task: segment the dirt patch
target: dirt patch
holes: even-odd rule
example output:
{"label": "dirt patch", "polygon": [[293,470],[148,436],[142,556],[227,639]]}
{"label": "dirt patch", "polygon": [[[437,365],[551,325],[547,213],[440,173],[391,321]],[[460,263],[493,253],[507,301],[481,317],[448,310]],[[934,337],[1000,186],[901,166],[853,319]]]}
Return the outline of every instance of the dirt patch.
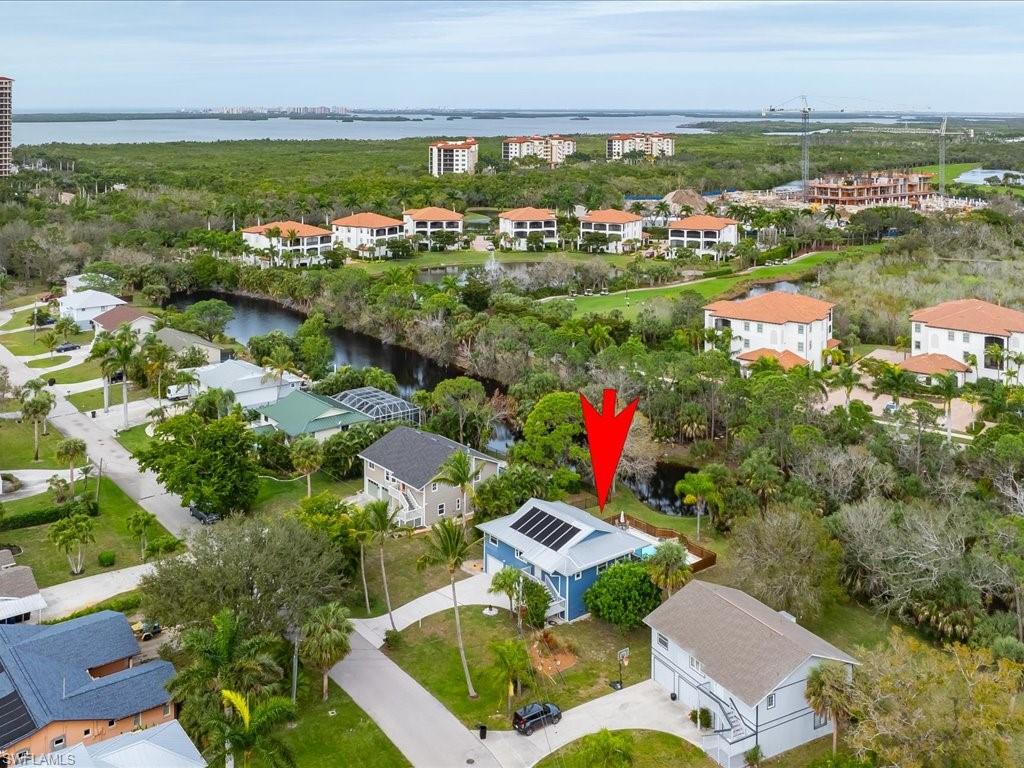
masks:
{"label": "dirt patch", "polygon": [[570,668],[576,664],[578,660],[577,656],[566,648],[550,649],[546,647],[542,641],[536,639],[528,646],[533,666],[536,671],[552,678],[557,678],[560,672]]}

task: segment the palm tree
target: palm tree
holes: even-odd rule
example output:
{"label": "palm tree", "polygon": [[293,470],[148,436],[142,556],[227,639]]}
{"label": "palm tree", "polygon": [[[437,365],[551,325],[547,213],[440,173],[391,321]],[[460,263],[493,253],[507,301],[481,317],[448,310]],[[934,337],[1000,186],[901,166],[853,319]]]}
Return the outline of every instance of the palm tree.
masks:
{"label": "palm tree", "polygon": [[39,391],[33,396],[23,402],[21,410],[23,418],[29,419],[33,423],[34,455],[33,461],[39,462],[39,455],[40,423],[45,424],[47,416],[53,408],[55,403],[52,393],[45,391]]}
{"label": "palm tree", "polygon": [[59,335],[65,342],[69,341],[70,337],[78,333],[79,329],[77,323],[69,317],[65,316],[61,316],[55,323],[52,330]]}
{"label": "palm tree", "polygon": [[312,435],[304,435],[292,441],[289,451],[292,463],[296,470],[306,476],[307,486],[307,498],[312,496],[311,478],[313,473],[319,470],[323,463],[324,458],[322,445]]}
{"label": "palm tree", "polygon": [[129,516],[127,522],[128,531],[136,537],[140,543],[140,561],[144,561],[146,550],[148,534],[150,527],[156,523],[157,519],[156,515],[140,507],[136,507]]}
{"label": "palm tree", "polygon": [[887,363],[875,378],[874,387],[876,391],[875,398],[880,394],[886,394],[891,396],[894,403],[898,405],[901,397],[908,395],[915,389],[917,381],[914,375],[896,365]]}
{"label": "palm tree", "polygon": [[78,438],[68,438],[59,442],[56,448],[55,457],[58,462],[65,464],[69,467],[69,483],[71,487],[72,494],[74,493],[75,479],[75,467],[82,462],[85,457],[87,449],[86,443],[82,440]]}
{"label": "palm tree", "polygon": [[114,375],[120,374],[122,387],[123,423],[125,429],[128,425],[128,371],[136,363],[136,349],[138,342],[138,332],[126,324],[121,326],[114,334],[102,333],[97,336],[90,354],[90,359],[99,359],[105,382],[104,412],[109,409],[109,398],[108,393],[109,383]]}
{"label": "palm tree", "polygon": [[590,340],[591,346],[594,352],[600,352],[615,343],[608,327],[600,323],[596,323],[587,330],[587,335]]}
{"label": "palm tree", "polygon": [[684,547],[677,542],[668,540],[658,546],[655,553],[645,562],[652,582],[666,593],[666,598],[670,598],[675,590],[689,582],[693,575],[687,561],[687,553]]}
{"label": "palm tree", "polygon": [[417,561],[417,568],[421,570],[433,565],[440,565],[448,570],[455,614],[456,637],[469,698],[476,699],[477,695],[472,683],[465,652],[456,588],[456,575],[470,556],[472,549],[476,542],[471,542],[467,539],[465,528],[456,524],[450,518],[444,518],[433,526],[425,540],[426,550]]}
{"label": "palm tree", "polygon": [[350,650],[349,636],[353,629],[347,608],[337,602],[330,602],[313,610],[303,626],[302,633],[303,638],[300,652],[304,663],[319,670],[322,675],[322,700],[327,701],[329,694],[329,670],[345,657]]}
{"label": "palm tree", "polygon": [[997,343],[990,343],[984,348],[985,367],[998,369],[1002,369],[1005,358],[1005,351],[1002,345]]}
{"label": "palm tree", "polygon": [[860,384],[862,378],[860,373],[855,370],[852,366],[844,363],[833,370],[829,378],[830,382],[835,386],[843,389],[845,396],[845,404],[847,408],[849,407],[852,390]]}
{"label": "palm tree", "polygon": [[760,448],[753,451],[741,464],[740,473],[748,487],[755,493],[759,500],[762,517],[765,515],[769,501],[782,489],[784,479],[781,472],[772,459],[771,452],[765,448]]}
{"label": "palm tree", "polygon": [[[270,248],[272,255],[272,265],[276,266],[280,261],[281,245],[281,239],[282,233],[279,227],[275,226],[264,229],[264,235],[268,240],[270,244]],[[274,254],[275,246],[276,248],[276,254]],[[276,255],[276,260],[274,257]]]}
{"label": "palm tree", "polygon": [[653,206],[653,212],[663,224],[667,224],[671,209],[667,201],[661,200]]}
{"label": "palm tree", "polygon": [[296,374],[297,370],[291,350],[286,346],[282,344],[277,346],[271,351],[271,355],[264,357],[261,364],[268,369],[265,379],[277,379],[278,385],[275,399],[280,399],[280,392],[284,376],[289,373]]}
{"label": "palm tree", "polygon": [[521,611],[517,610],[517,605],[521,601],[524,575],[521,571],[510,566],[505,566],[493,576],[488,593],[503,593],[508,597],[510,613],[517,616],[519,629],[521,629],[522,625]]}
{"label": "palm tree", "polygon": [[249,768],[254,755],[258,760],[260,765],[269,768],[292,768],[296,762],[288,747],[277,734],[280,725],[295,718],[295,708],[290,700],[281,696],[270,696],[250,706],[248,696],[230,689],[222,689],[221,694],[223,710],[209,720],[204,730],[217,736],[218,747],[211,756],[215,760],[224,759],[225,765],[234,763],[235,756],[241,752],[242,768]]}
{"label": "palm tree", "polygon": [[581,743],[581,747],[578,753],[581,759],[581,764],[594,768],[627,768],[634,763],[634,749],[630,733],[626,731],[613,732],[603,727],[600,731],[584,738]]}
{"label": "palm tree", "polygon": [[95,541],[93,519],[87,515],[79,513],[59,519],[51,525],[47,532],[47,539],[65,554],[68,560],[72,575],[80,575],[84,568],[82,546]]}
{"label": "palm tree", "polygon": [[385,564],[384,549],[384,543],[409,530],[398,521],[398,510],[392,508],[388,499],[378,499],[370,502],[364,507],[372,541],[378,545],[380,564],[386,605],[392,630],[397,631],[392,609]]}
{"label": "palm tree", "polygon": [[358,544],[360,569],[366,612],[368,616],[371,611],[366,578],[365,561],[365,546],[372,538],[373,532],[370,526],[369,517],[365,508],[356,507],[349,513],[349,534]]}
{"label": "palm tree", "polygon": [[60,344],[60,340],[56,333],[49,331],[40,338],[40,341],[48,351],[51,357],[52,357],[56,348]]}
{"label": "palm tree", "polygon": [[805,697],[810,707],[819,718],[832,720],[833,728],[833,755],[837,750],[839,719],[848,716],[848,705],[849,683],[846,669],[837,663],[826,661],[814,667],[807,676],[805,687]]}
{"label": "palm tree", "polygon": [[[707,511],[709,503],[716,512],[720,513],[724,505],[724,501],[712,476],[703,471],[687,473],[675,486],[675,493],[687,503],[696,505],[697,514],[697,529],[696,536],[698,543],[701,537],[700,530],[700,523],[702,515]],[[714,512],[711,520],[715,519]]]}
{"label": "palm tree", "polygon": [[175,359],[175,353],[170,347],[151,334],[147,336],[142,347],[142,351],[145,362],[145,367],[147,378],[156,380],[156,389],[158,397],[158,405],[162,408],[162,397],[163,393],[162,382],[164,375],[171,370]]}
{"label": "palm tree", "polygon": [[508,693],[507,698],[508,713],[511,713],[512,707],[513,691],[517,696],[522,694],[522,680],[529,675],[532,670],[532,663],[527,649],[521,640],[510,638],[505,640],[493,642],[490,646],[495,659],[493,674]]}
{"label": "palm tree", "polygon": [[944,410],[946,425],[946,435],[947,443],[951,443],[952,401],[958,396],[960,389],[958,379],[956,373],[948,372],[943,374],[939,374],[933,377],[932,391],[942,399],[944,406]]}
{"label": "palm tree", "polygon": [[457,450],[446,459],[439,469],[437,476],[433,478],[433,482],[442,483],[459,489],[462,495],[461,505],[463,519],[469,515],[468,505],[473,488],[480,475],[481,468],[475,466],[475,461],[466,450]]}

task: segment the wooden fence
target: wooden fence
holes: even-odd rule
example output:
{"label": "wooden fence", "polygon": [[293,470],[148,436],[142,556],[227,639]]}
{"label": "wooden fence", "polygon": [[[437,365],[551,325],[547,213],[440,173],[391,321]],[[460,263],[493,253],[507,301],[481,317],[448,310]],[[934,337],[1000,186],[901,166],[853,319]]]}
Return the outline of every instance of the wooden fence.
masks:
{"label": "wooden fence", "polygon": [[[715,565],[718,557],[714,551],[692,541],[682,533],[671,529],[659,527],[625,514],[625,521],[628,526],[660,539],[676,539],[692,554],[699,559],[690,565],[691,571],[695,573]],[[619,514],[604,519],[609,523],[615,525],[621,525],[622,518]]]}

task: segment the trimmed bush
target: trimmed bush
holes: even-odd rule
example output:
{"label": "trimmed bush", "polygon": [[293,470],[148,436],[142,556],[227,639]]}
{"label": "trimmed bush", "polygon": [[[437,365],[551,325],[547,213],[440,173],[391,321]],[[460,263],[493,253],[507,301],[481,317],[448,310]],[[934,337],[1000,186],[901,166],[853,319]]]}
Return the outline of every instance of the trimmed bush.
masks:
{"label": "trimmed bush", "polygon": [[395,630],[390,629],[385,631],[384,636],[384,647],[390,650],[394,650],[402,645],[402,638],[401,633]]}
{"label": "trimmed bush", "polygon": [[597,617],[627,631],[640,627],[645,616],[655,609],[661,603],[661,592],[651,581],[645,565],[639,562],[619,562],[606,569],[584,594],[584,601],[588,610]]}
{"label": "trimmed bush", "polygon": [[162,535],[153,538],[147,543],[146,552],[147,557],[174,552],[181,544],[180,540],[171,535]]}
{"label": "trimmed bush", "polygon": [[63,504],[7,515],[0,522],[0,531],[4,531],[52,523],[58,520],[76,513],[83,513],[93,517],[99,515],[99,508],[95,500],[78,498]]}
{"label": "trimmed bush", "polygon": [[551,596],[548,590],[541,584],[525,577],[522,582],[523,596],[523,603],[525,607],[524,621],[530,626],[541,629],[544,625],[547,610],[550,605]]}
{"label": "trimmed bush", "polygon": [[98,556],[98,563],[100,567],[107,568],[112,567],[116,561],[116,554],[112,551],[101,551]]}

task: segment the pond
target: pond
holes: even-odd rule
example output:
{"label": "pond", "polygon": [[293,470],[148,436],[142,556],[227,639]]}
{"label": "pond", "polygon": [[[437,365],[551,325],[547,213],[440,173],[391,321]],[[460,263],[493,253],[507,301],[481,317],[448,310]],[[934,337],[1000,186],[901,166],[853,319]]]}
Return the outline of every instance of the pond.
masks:
{"label": "pond", "polygon": [[1020,174],[1024,172],[1004,169],[992,169],[976,168],[967,171],[959,175],[955,180],[955,182],[983,185],[988,185],[987,178],[995,176],[1001,179],[1006,174]]}
{"label": "pond", "polygon": [[[335,364],[357,367],[374,366],[390,372],[396,377],[400,396],[408,397],[418,389],[432,389],[444,379],[464,375],[458,368],[441,365],[416,351],[385,343],[367,335],[339,327],[327,330],[334,349]],[[208,292],[197,293],[175,297],[170,303],[180,310],[200,300],[215,298],[223,300],[233,308],[234,316],[225,329],[226,334],[245,344],[250,338],[279,330],[291,335],[304,320],[304,315],[269,300]],[[654,508],[667,513],[683,514],[683,507],[674,494],[675,483],[691,468],[672,464],[659,464],[655,476],[645,485],[629,485],[640,498]],[[499,422],[486,448],[491,452],[504,456],[517,438],[515,430],[507,423]],[[497,382],[481,380],[488,392],[493,394],[498,388]]]}
{"label": "pond", "polygon": [[781,280],[775,282],[759,284],[752,286],[745,292],[737,297],[737,300],[751,298],[775,291],[779,291],[787,293],[800,293],[800,284],[789,281]]}

